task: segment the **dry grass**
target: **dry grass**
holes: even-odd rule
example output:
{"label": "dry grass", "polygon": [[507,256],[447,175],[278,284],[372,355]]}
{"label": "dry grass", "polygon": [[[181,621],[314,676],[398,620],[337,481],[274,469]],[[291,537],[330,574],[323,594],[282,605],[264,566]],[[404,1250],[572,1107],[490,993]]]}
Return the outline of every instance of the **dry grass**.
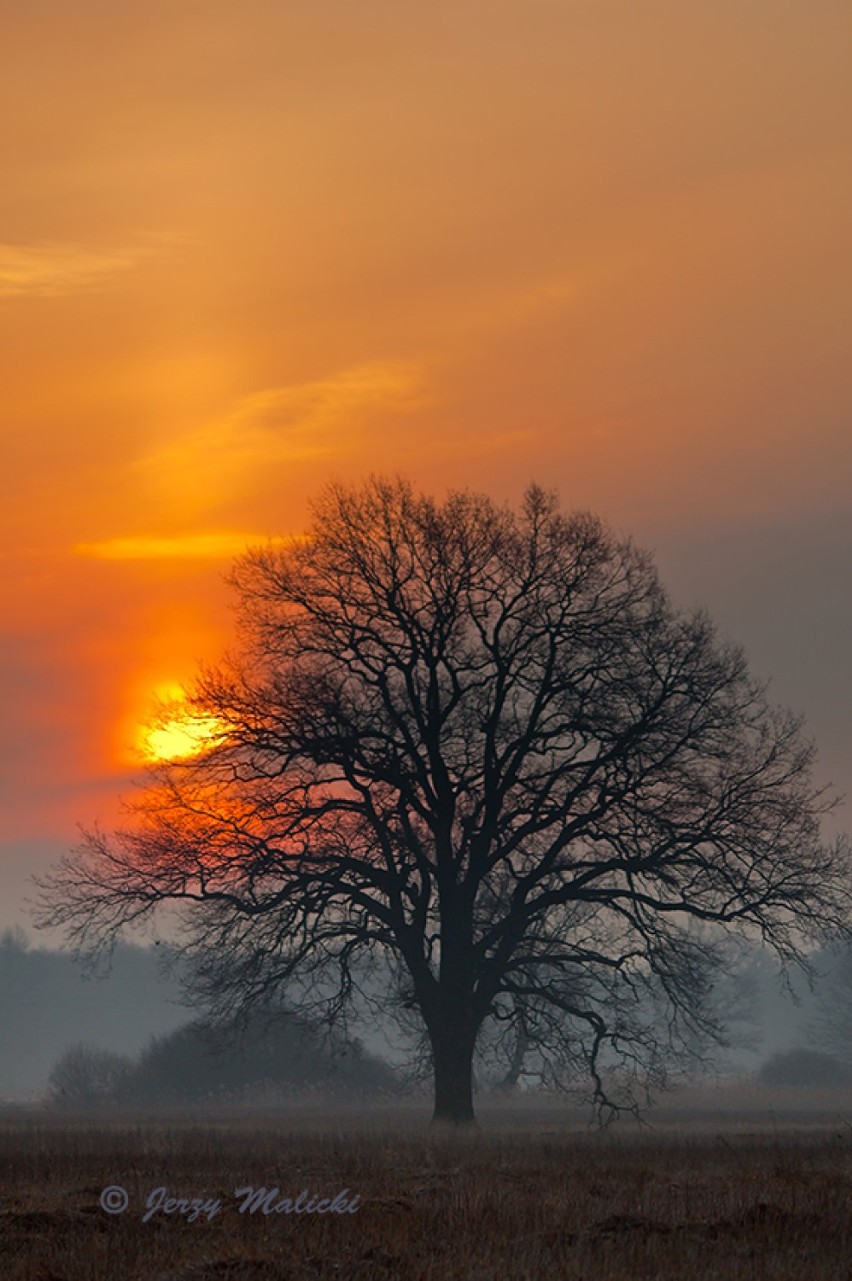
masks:
{"label": "dry grass", "polygon": [[[565,1126],[565,1113],[491,1115],[478,1133],[464,1136],[433,1134],[421,1120],[274,1116],[216,1123],[173,1118],[169,1122],[57,1120],[39,1114],[5,1119],[0,1129],[0,1277],[7,1281],[259,1281],[270,1279],[336,1278],[340,1281],[427,1281],[569,1278],[602,1281],[642,1278],[814,1281],[852,1277],[852,1129],[843,1121],[789,1131],[728,1126],[725,1133],[687,1135],[673,1126],[656,1133],[621,1127],[602,1132]],[[359,1213],[324,1217],[239,1215],[233,1193],[238,1186],[266,1184],[294,1197],[304,1188],[329,1196],[347,1187],[362,1198]],[[141,1221],[146,1196],[161,1184],[177,1196],[219,1196],[224,1208],[210,1223],[156,1215],[148,1224]],[[102,1187],[121,1184],[131,1196],[127,1213],[111,1218],[98,1205]]]}

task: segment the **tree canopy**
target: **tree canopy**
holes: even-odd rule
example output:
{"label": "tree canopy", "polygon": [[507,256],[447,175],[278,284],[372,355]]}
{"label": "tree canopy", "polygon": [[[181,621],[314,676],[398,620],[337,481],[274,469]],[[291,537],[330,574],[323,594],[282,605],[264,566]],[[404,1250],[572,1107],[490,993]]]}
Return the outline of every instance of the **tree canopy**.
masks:
{"label": "tree canopy", "polygon": [[42,921],[65,926],[78,949],[107,950],[120,931],[170,901],[187,908],[185,946],[198,999],[224,1016],[275,998],[342,1017],[372,966],[388,985],[384,1009],[414,1010],[430,1046],[437,1119],[466,1120],[473,1116],[471,1063],[477,1039],[504,1028],[587,1075],[597,1104],[619,1106],[616,1065],[642,1080],[657,1069],[663,1049],[716,1031],[709,998],[720,939],[733,932],[764,940],[785,963],[802,958],[810,936],[846,929],[850,912],[847,842],[821,843],[820,821],[832,800],[813,783],[814,748],[796,715],[771,706],[740,649],[720,639],[703,612],[680,613],[668,600],[650,557],[589,513],[564,514],[554,496],[533,485],[518,512],[466,491],[439,502],[401,481],[374,479],[361,488],[329,487],[316,503],[306,537],[247,551],[232,570],[240,626],[234,651],[218,665],[200,671],[190,702],[198,718],[222,728],[199,755],[156,767],[125,828],[110,836],[94,828],[44,883]]}

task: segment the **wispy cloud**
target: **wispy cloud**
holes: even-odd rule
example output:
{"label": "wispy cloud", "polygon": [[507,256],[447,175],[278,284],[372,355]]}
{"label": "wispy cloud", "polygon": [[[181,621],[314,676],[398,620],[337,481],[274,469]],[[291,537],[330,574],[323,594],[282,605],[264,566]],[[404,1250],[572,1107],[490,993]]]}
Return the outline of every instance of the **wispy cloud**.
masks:
{"label": "wispy cloud", "polygon": [[511,329],[540,317],[549,318],[552,314],[576,303],[581,293],[578,272],[562,273],[550,273],[521,283],[496,281],[493,287],[483,290],[480,296],[460,305],[458,319],[463,327],[485,333]]}
{"label": "wispy cloud", "polygon": [[192,238],[183,232],[148,231],[141,229],[132,234],[130,244],[106,246],[101,247],[68,242],[41,241],[30,243],[0,243],[0,298],[25,297],[56,297],[95,290],[104,286],[112,279],[134,269],[142,262],[170,257],[183,252]]}
{"label": "wispy cloud", "polygon": [[70,244],[41,243],[29,245],[0,244],[0,297],[35,296],[48,297],[65,295],[98,287],[108,279],[133,268],[145,252],[124,249],[98,250]]}
{"label": "wispy cloud", "polygon": [[220,532],[168,537],[116,537],[100,541],[77,544],[74,549],[76,554],[97,559],[126,561],[131,560],[176,559],[216,559],[227,560],[242,553],[248,546],[262,544],[270,541],[267,535],[235,532]]}
{"label": "wispy cloud", "polygon": [[378,362],[347,368],[327,378],[263,390],[240,401],[224,418],[172,440],[135,463],[134,470],[160,498],[178,498],[183,511],[204,510],[233,495],[260,470],[284,464],[328,457],[338,459],[357,450],[371,419],[382,414],[408,412],[427,402],[422,368],[410,362]]}
{"label": "wispy cloud", "polygon": [[232,425],[244,425],[259,430],[276,432],[286,428],[308,430],[333,426],[350,414],[368,408],[405,408],[419,405],[423,400],[422,370],[411,362],[377,362],[348,368],[324,379],[266,390],[246,398],[237,409],[230,421]]}

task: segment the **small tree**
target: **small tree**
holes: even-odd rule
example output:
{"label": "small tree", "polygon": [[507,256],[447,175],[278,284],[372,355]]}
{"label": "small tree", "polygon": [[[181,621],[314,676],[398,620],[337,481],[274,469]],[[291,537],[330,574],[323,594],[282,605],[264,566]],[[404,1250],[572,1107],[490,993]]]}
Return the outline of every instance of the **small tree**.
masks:
{"label": "small tree", "polygon": [[120,931],[169,901],[186,905],[192,993],[221,1017],[285,994],[291,1009],[321,1006],[332,1020],[346,1011],[372,958],[382,958],[400,1010],[417,1012],[432,1055],[436,1120],[471,1120],[473,1051],[485,1025],[506,1020],[587,1072],[597,1104],[622,1105],[602,1068],[623,1065],[637,1081],[656,1073],[671,1047],[716,1031],[709,995],[720,954],[710,933],[690,930],[690,920],[764,938],[785,963],[802,957],[806,935],[846,925],[849,903],[848,846],[820,844],[819,820],[831,802],[811,782],[814,750],[795,715],[770,707],[739,649],[720,641],[703,613],[681,614],[669,604],[649,557],[587,514],[563,515],[554,497],[532,486],[518,515],[476,494],[454,493],[441,506],[406,483],[374,480],[361,490],[327,489],[306,539],[247,552],[233,571],[241,621],[240,652],[200,675],[191,702],[200,724],[222,728],[206,752],[156,769],[128,827],[111,839],[95,828],[45,882],[40,923],[65,927],[78,949],[107,952]]}

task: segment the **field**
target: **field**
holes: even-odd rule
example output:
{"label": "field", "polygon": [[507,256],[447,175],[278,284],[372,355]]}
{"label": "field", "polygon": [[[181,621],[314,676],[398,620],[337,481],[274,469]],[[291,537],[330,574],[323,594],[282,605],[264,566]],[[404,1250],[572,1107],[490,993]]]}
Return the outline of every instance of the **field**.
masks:
{"label": "field", "polygon": [[[654,1115],[654,1129],[623,1123],[600,1132],[558,1107],[483,1108],[479,1130],[464,1136],[432,1133],[422,1111],[359,1115],[313,1111],[225,1117],[59,1119],[46,1113],[5,1113],[0,1119],[0,1273],[4,1281],[221,1281],[334,1278],[339,1281],[582,1278],[587,1281],[643,1278],[815,1281],[852,1277],[852,1128],[836,1106],[779,1113],[772,1109],[709,1114],[687,1103]],[[327,1200],[348,1189],[338,1209],[358,1198],[353,1212],[287,1213],[302,1190]],[[109,1215],[98,1202],[108,1185],[124,1187],[130,1200],[125,1213]],[[267,1187],[267,1209],[241,1210],[236,1189]],[[193,1210],[192,1200],[222,1203],[208,1221],[209,1206]]]}

